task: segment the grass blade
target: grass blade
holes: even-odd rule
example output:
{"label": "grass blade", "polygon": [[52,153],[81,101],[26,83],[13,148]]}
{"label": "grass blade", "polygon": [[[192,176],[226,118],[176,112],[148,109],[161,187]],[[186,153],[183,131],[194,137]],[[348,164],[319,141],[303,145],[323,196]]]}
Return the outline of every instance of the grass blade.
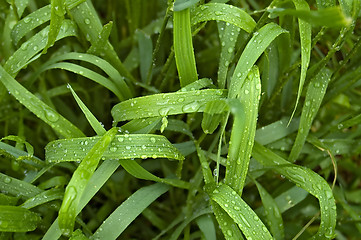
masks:
{"label": "grass blade", "polygon": [[[224,98],[226,91],[213,89],[208,89],[206,90],[201,90],[182,92],[156,94],[132,99],[122,102],[114,106],[112,110],[112,115],[115,121],[123,121],[127,120],[151,117],[163,117],[169,115],[183,114],[184,113],[200,112],[204,111],[205,106],[208,101],[211,101]],[[153,106],[152,108],[148,108],[149,104]]]}
{"label": "grass blade", "polygon": [[308,88],[304,105],[301,116],[298,133],[289,156],[289,161],[294,162],[299,155],[305,142],[313,121],[320,107],[329,82],[331,76],[331,72],[327,69],[323,69],[319,74],[315,76],[309,85]]}
{"label": "grass blade", "polygon": [[32,112],[38,117],[50,126],[58,133],[63,136],[68,138],[75,137],[80,137],[84,135],[80,130],[67,120],[58,113],[51,108],[30,92],[19,83],[6,72],[2,66],[0,66],[0,80],[6,87],[11,94],[22,104]]}
{"label": "grass blade", "polygon": [[41,219],[37,214],[26,209],[21,207],[11,206],[0,206],[0,231],[5,232],[26,232],[35,230],[37,226]]}
{"label": "grass blade", "polygon": [[77,210],[80,199],[89,180],[93,174],[101,158],[111,142],[115,136],[117,132],[117,128],[113,128],[105,134],[99,140],[91,149],[81,162],[76,170],[67,186],[61,208],[60,207],[59,214],[59,226],[63,233],[63,234],[68,236],[72,233],[74,225]]}
{"label": "grass blade", "polygon": [[173,13],[174,34],[174,49],[177,68],[181,87],[183,87],[189,84],[198,80],[198,77],[195,60],[193,49],[192,37],[190,19],[190,10],[188,7],[187,9]]}
{"label": "grass blade", "polygon": [[51,16],[49,30],[48,38],[46,46],[45,46],[43,51],[44,55],[46,53],[48,48],[52,46],[53,46],[60,31],[64,18],[65,10],[64,1],[62,0],[51,0]]}
{"label": "grass blade", "polygon": [[107,240],[117,239],[118,237],[139,214],[160,196],[169,190],[169,186],[162,184],[158,183],[150,186],[144,187],[138,190],[133,194],[116,209],[103,223],[96,231],[93,236],[94,239],[109,239]]}

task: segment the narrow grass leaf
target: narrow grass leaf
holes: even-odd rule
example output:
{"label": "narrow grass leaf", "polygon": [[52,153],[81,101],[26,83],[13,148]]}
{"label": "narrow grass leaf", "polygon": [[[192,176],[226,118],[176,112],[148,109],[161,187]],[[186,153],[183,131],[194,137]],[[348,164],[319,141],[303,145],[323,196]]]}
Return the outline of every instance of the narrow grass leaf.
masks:
{"label": "narrow grass leaf", "polygon": [[24,11],[28,5],[29,4],[29,0],[15,0],[15,5],[17,10],[17,14],[19,18],[21,17]]}
{"label": "narrow grass leaf", "polygon": [[125,99],[122,94],[114,83],[105,77],[87,68],[80,66],[76,64],[65,62],[61,62],[59,63],[55,63],[51,65],[46,67],[44,70],[55,69],[61,69],[73,72],[89,79],[103,86],[108,89],[115,94],[118,98],[121,101]]}
{"label": "narrow grass leaf", "polygon": [[51,0],[51,16],[49,30],[48,36],[47,43],[43,50],[44,55],[46,53],[48,48],[52,46],[53,46],[60,31],[64,17],[65,11],[64,0]]}
{"label": "narrow grass leaf", "polygon": [[192,26],[200,22],[214,20],[223,21],[234,25],[241,29],[245,30],[247,32],[251,32],[256,25],[256,23],[252,17],[247,13],[241,9],[237,7],[228,4],[220,3],[209,3],[198,6],[192,13]]}
{"label": "narrow grass leaf", "polygon": [[127,228],[129,224],[133,222],[136,217],[146,208],[160,196],[169,190],[169,186],[159,183],[149,186],[141,188],[134,193],[117,208],[101,225],[97,230],[92,237],[95,239],[109,239],[107,240],[117,239],[120,234]]}
{"label": "narrow grass leaf", "polygon": [[22,104],[32,112],[38,117],[53,128],[56,132],[63,136],[68,138],[75,137],[80,137],[84,135],[79,129],[42,101],[30,92],[25,88],[18,82],[7,73],[1,65],[0,68],[0,80],[6,87],[11,94]]}
{"label": "narrow grass leaf", "polygon": [[[311,25],[302,19],[298,18],[299,26],[300,41],[301,47],[301,72],[298,91],[295,106],[289,121],[291,121],[295,113],[300,97],[302,93],[303,86],[306,78],[306,75],[310,60],[311,50]],[[293,2],[297,10],[301,10],[308,11],[309,13],[310,9],[308,3],[304,0],[293,0]]]}
{"label": "narrow grass leaf", "polygon": [[311,129],[312,123],[316,115],[321,104],[327,88],[331,75],[331,71],[327,70],[328,69],[324,69],[311,80],[307,90],[305,102],[303,107],[297,136],[292,148],[291,152],[289,156],[289,161],[294,162],[299,155],[305,142],[310,129]]}
{"label": "narrow grass leaf", "polygon": [[[123,135],[117,135],[101,156],[105,159],[122,159],[147,158],[147,157],[154,158],[166,158],[178,160],[183,160],[184,158],[174,146],[164,136],[151,134],[127,134]],[[76,161],[82,160],[101,138],[99,135],[95,137],[67,139],[62,139],[51,142],[46,146],[46,161],[49,162]]]}
{"label": "narrow grass leaf", "polygon": [[254,181],[257,187],[259,193],[261,197],[262,203],[264,207],[265,214],[267,221],[267,223],[273,236],[275,240],[280,240],[284,239],[284,232],[283,221],[280,210],[279,209],[276,203],[276,202],[270,194],[265,190],[261,184],[256,181]]}
{"label": "narrow grass leaf", "polygon": [[156,176],[149,172],[136,162],[137,161],[131,160],[121,160],[119,161],[121,165],[128,173],[137,178],[147,180],[163,183],[176,187],[185,189],[189,189],[190,185],[190,183],[177,179],[164,178],[160,178]]}
{"label": "narrow grass leaf", "polygon": [[181,88],[193,82],[198,80],[198,76],[196,66],[194,52],[193,48],[191,28],[190,19],[190,11],[188,7],[187,9],[173,13],[173,23],[174,27],[173,38],[175,57]]}
{"label": "narrow grass leaf", "polygon": [[[29,61],[38,53],[42,51],[45,47],[47,43],[47,38],[45,38],[49,33],[49,26],[43,29],[21,45],[13,55],[5,62],[4,68],[10,75],[14,77],[22,68],[26,66]],[[73,36],[77,36],[77,28],[74,22],[69,20],[64,20],[62,23],[61,29],[55,40],[59,40],[66,37]]]}
{"label": "narrow grass leaf", "polygon": [[204,133],[208,134],[212,134],[218,126],[220,122],[223,118],[225,113],[229,110],[228,104],[223,100],[214,100],[216,101],[212,101],[208,102],[204,110],[202,121],[201,125],[204,132]]}
{"label": "narrow grass leaf", "polygon": [[196,220],[196,222],[198,226],[202,232],[204,237],[208,240],[216,240],[216,233],[214,224],[212,219],[210,215],[205,215],[198,217]]}
{"label": "narrow grass leaf", "polygon": [[13,206],[0,206],[0,231],[3,232],[26,232],[35,230],[37,226],[41,219],[37,214],[26,209],[21,207]]}
{"label": "narrow grass leaf", "polygon": [[20,40],[32,30],[44,23],[50,20],[51,14],[51,5],[49,4],[31,13],[25,17],[23,18],[15,24],[11,32],[11,37],[15,44],[16,46]]}
{"label": "narrow grass leaf", "polygon": [[7,194],[0,193],[0,205],[8,205],[12,206],[17,204],[18,200],[19,200],[18,197],[14,197],[6,195]]}
{"label": "narrow grass leaf", "polygon": [[54,200],[62,200],[64,195],[63,189],[55,188],[49,190],[41,192],[41,193],[27,200],[22,204],[20,206],[27,209],[33,208],[40,205],[47,203]]}
{"label": "narrow grass leaf", "polygon": [[70,89],[70,90],[77,103],[83,112],[87,119],[89,123],[97,134],[97,135],[101,136],[105,134],[106,132],[106,131],[102,125],[90,111],[84,103],[80,99],[72,88],[70,84],[69,83],[67,87]]}
{"label": "narrow grass leaf", "polygon": [[242,95],[244,93],[240,93],[241,88],[250,70],[257,60],[273,40],[278,36],[283,33],[287,33],[287,31],[283,29],[275,23],[269,23],[261,28],[259,31],[255,32],[253,36],[246,46],[237,64],[231,80],[228,95],[230,98],[234,98],[238,95]]}
{"label": "narrow grass leaf", "polygon": [[101,53],[104,49],[104,42],[108,41],[108,39],[110,35],[112,29],[113,23],[111,20],[109,23],[105,24],[102,28],[101,32],[98,37],[98,38],[91,42],[92,45],[91,46],[88,50],[87,52],[91,54],[93,54],[100,55]]}
{"label": "narrow grass leaf", "polygon": [[238,193],[229,186],[223,183],[214,190],[210,194],[211,199],[221,206],[224,211],[232,218],[239,227],[247,239],[272,239],[272,237],[268,230],[256,214],[248,205],[238,194]]}
{"label": "narrow grass leaf", "polygon": [[112,128],[98,140],[86,155],[73,174],[71,179],[66,188],[62,205],[59,211],[59,226],[63,233],[65,235],[69,236],[72,232],[74,227],[75,219],[76,215],[77,215],[76,211],[78,207],[79,201],[83,193],[85,188],[94,172],[101,158],[111,142],[115,136],[117,132],[117,128]]}
{"label": "narrow grass leaf", "polygon": [[[122,102],[114,106],[111,112],[115,121],[123,121],[127,120],[151,117],[163,117],[169,115],[174,115],[186,113],[203,112],[207,102],[218,99],[223,99],[226,95],[226,90],[210,89],[200,90],[193,91],[157,94],[135,98]],[[148,107],[152,104],[152,108]]]}
{"label": "narrow grass leaf", "polygon": [[227,159],[227,165],[226,170],[225,183],[231,186],[241,196],[248,169],[249,163],[253,145],[257,123],[258,107],[261,91],[261,84],[258,69],[255,65],[249,73],[241,90],[242,94],[239,99],[234,99],[231,102],[230,109],[234,116],[234,120],[231,135]]}
{"label": "narrow grass leaf", "polygon": [[153,59],[152,61],[153,46],[151,37],[144,32],[142,31],[137,31],[136,34],[138,40],[140,67],[140,73],[142,82],[145,83],[147,79],[149,70],[152,64]]}
{"label": "narrow grass leaf", "polygon": [[293,182],[298,186],[304,189],[318,199],[320,204],[321,218],[320,226],[317,233],[311,239],[332,239],[334,236],[336,221],[336,209],[335,200],[333,196],[332,191],[327,182],[320,176],[308,168],[295,165],[289,162],[256,142],[254,146],[252,156],[258,161],[265,166],[274,166],[273,170],[281,174]]}
{"label": "narrow grass leaf", "polygon": [[184,10],[185,9],[189,8],[198,3],[201,0],[177,0],[174,3],[174,5],[173,9],[175,12]]}

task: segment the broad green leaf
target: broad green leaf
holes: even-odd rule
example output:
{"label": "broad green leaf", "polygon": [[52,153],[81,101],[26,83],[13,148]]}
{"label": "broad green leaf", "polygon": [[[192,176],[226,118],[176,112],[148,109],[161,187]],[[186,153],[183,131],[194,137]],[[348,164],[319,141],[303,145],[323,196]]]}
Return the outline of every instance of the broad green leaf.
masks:
{"label": "broad green leaf", "polygon": [[232,77],[231,80],[228,95],[231,98],[244,94],[240,92],[246,78],[248,74],[252,67],[271,42],[278,36],[283,33],[287,33],[287,31],[283,29],[275,23],[269,23],[261,28],[259,31],[255,32],[253,36],[246,46],[237,64]]}
{"label": "broad green leaf", "polygon": [[317,233],[314,235],[312,239],[333,239],[336,223],[336,206],[332,191],[327,182],[320,176],[308,168],[296,165],[289,162],[256,142],[254,146],[252,155],[255,159],[266,167],[270,166],[274,167],[273,170],[281,174],[293,182],[298,186],[304,189],[318,199],[320,204],[321,218],[320,226]]}
{"label": "broad green leaf", "polygon": [[[222,99],[227,95],[225,90],[208,89],[206,90],[201,90],[182,92],[181,91],[173,93],[156,94],[142,97],[134,98],[120,103],[114,106],[112,110],[112,115],[115,121],[122,121],[134,119],[153,117],[163,117],[169,115],[198,112],[203,112],[207,102],[218,99]],[[151,104],[152,108],[148,108]]]}
{"label": "broad green leaf", "polygon": [[175,57],[181,88],[193,82],[198,80],[198,76],[196,66],[194,53],[193,48],[191,28],[190,19],[190,12],[189,8],[173,13],[173,34],[173,38]]}
{"label": "broad green leaf", "polygon": [[209,3],[198,6],[192,14],[192,26],[200,22],[213,20],[217,20],[226,22],[234,25],[241,29],[245,30],[247,32],[251,32],[256,25],[256,23],[252,17],[247,13],[241,9],[231,5],[222,3]]}
{"label": "broad green leaf", "polygon": [[227,165],[226,170],[225,183],[232,187],[241,196],[248,169],[249,163],[256,131],[258,111],[258,107],[261,91],[261,84],[258,69],[255,65],[250,72],[240,92],[243,93],[238,97],[241,99],[232,99],[230,107],[231,112],[234,114],[234,120],[231,135],[227,159]]}
{"label": "broad green leaf", "polygon": [[73,137],[80,137],[84,135],[79,129],[42,101],[30,92],[25,88],[18,82],[7,73],[1,65],[0,68],[0,80],[6,87],[11,94],[22,104],[32,112],[38,117],[53,128],[56,132],[63,136],[68,138]]}
{"label": "broad green leaf", "polygon": [[129,224],[133,222],[136,217],[146,208],[160,196],[169,190],[169,186],[162,184],[158,183],[146,187],[142,187],[134,193],[117,208],[101,225],[94,234],[93,237],[95,239],[106,239],[108,240],[117,239],[120,234],[127,228]]}
{"label": "broad green leaf", "polygon": [[0,206],[0,231],[3,232],[26,232],[35,230],[37,226],[41,219],[37,214],[26,209],[21,207],[13,206]]}
{"label": "broad green leaf", "polygon": [[[112,160],[121,159],[148,158],[168,158],[178,160],[183,160],[184,158],[179,152],[164,136],[151,134],[126,134],[124,135],[117,135],[108,147],[104,151],[102,157],[105,159],[114,159]],[[99,135],[95,137],[64,139],[54,141],[49,143],[46,147],[46,162],[79,161],[84,158],[87,154],[101,138]]]}
{"label": "broad green leaf", "polygon": [[313,78],[310,83],[307,90],[305,102],[303,107],[297,136],[292,148],[291,152],[289,156],[289,161],[293,162],[296,160],[300,153],[304,144],[310,129],[313,121],[319,109],[321,104],[329,82],[331,75],[331,71],[327,70],[328,69],[323,69],[320,73]]}
{"label": "broad green leaf", "polygon": [[97,141],[86,155],[73,174],[71,179],[66,188],[63,201],[61,207],[59,211],[59,226],[63,233],[65,235],[69,236],[72,232],[74,227],[75,219],[77,212],[78,205],[85,188],[98,165],[99,162],[104,153],[115,136],[117,132],[117,128],[112,128]]}
{"label": "broad green leaf", "polygon": [[220,186],[216,187],[213,191],[209,193],[212,200],[214,200],[235,222],[239,227],[247,239],[272,239],[272,237],[268,230],[256,214],[238,194],[238,193],[226,184],[221,184]]}

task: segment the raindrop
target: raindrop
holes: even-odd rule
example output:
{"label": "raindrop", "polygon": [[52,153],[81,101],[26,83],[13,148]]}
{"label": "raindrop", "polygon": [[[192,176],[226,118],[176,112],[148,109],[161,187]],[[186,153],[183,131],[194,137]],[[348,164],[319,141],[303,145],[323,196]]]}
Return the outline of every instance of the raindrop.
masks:
{"label": "raindrop", "polygon": [[110,150],[112,152],[116,152],[117,151],[117,147],[111,147]]}
{"label": "raindrop", "polygon": [[151,137],[150,140],[153,144],[154,143],[156,142],[156,139],[153,137]]}
{"label": "raindrop", "polygon": [[180,98],[179,97],[178,102],[184,102],[185,99],[184,98]]}
{"label": "raindrop", "polygon": [[191,112],[195,112],[200,108],[200,104],[196,101],[195,101],[193,102],[192,102],[183,106],[182,109],[183,112],[186,113]]}
{"label": "raindrop", "polygon": [[90,24],[90,20],[87,18],[84,20],[85,24]]}
{"label": "raindrop", "polygon": [[245,89],[244,93],[247,95],[248,93],[249,95],[249,90]]}
{"label": "raindrop", "polygon": [[59,117],[57,113],[52,110],[49,109],[44,111],[45,113],[45,115],[46,119],[50,121],[50,122],[54,122],[58,121]]}
{"label": "raindrop", "polygon": [[38,50],[38,46],[35,45],[33,48],[34,51],[37,51]]}
{"label": "raindrop", "polygon": [[29,23],[31,21],[31,17],[26,17],[25,19],[24,17],[24,22],[27,23]]}
{"label": "raindrop", "polygon": [[7,184],[11,182],[11,178],[9,177],[5,177],[3,181],[5,181],[3,182]]}

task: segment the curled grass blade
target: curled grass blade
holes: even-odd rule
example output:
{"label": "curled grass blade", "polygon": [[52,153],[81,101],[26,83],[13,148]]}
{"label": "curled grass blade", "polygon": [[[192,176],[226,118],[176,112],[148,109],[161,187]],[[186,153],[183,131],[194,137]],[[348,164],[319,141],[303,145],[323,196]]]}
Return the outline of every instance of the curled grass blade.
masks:
{"label": "curled grass blade", "polygon": [[5,232],[26,232],[35,230],[37,226],[41,219],[36,213],[32,212],[29,210],[21,207],[13,206],[0,206],[0,231]]}
{"label": "curled grass blade", "polygon": [[139,214],[160,196],[169,190],[169,186],[163,184],[157,183],[150,186],[145,187],[141,188],[134,193],[117,208],[103,223],[97,230],[92,237],[95,239],[105,239],[114,240],[118,238],[118,237]]}
{"label": "curled grass blade", "polygon": [[80,137],[84,135],[79,129],[58,113],[30,92],[25,88],[18,82],[7,73],[1,65],[0,68],[0,80],[6,87],[11,94],[22,104],[32,112],[38,117],[50,126],[58,133],[63,136],[68,138],[75,137]]}
{"label": "curled grass blade", "polygon": [[[299,18],[298,20],[299,24],[299,29],[301,49],[301,72],[298,91],[297,95],[296,102],[294,109],[290,118],[290,122],[291,121],[295,113],[302,91],[303,87],[306,77],[307,69],[309,65],[310,60],[311,48],[311,25],[304,20]],[[303,0],[294,0],[293,2],[297,10],[298,10],[311,11],[307,2]]]}
{"label": "curled grass blade", "polygon": [[225,183],[232,187],[241,196],[246,177],[254,140],[257,123],[258,107],[261,91],[261,84],[258,69],[255,65],[249,73],[241,90],[242,94],[239,100],[234,98],[231,102],[230,109],[235,116],[231,135],[227,159],[227,165],[226,170]]}
{"label": "curled grass blade", "polygon": [[228,95],[230,98],[234,98],[238,95],[242,95],[244,93],[239,93],[248,74],[252,67],[271,42],[278,36],[283,33],[287,33],[287,31],[283,29],[278,25],[273,23],[269,23],[261,28],[259,31],[255,32],[253,36],[246,46],[237,64],[231,80]]}
{"label": "curled grass blade", "polygon": [[51,0],[51,17],[50,21],[49,32],[46,46],[45,46],[43,51],[44,55],[46,53],[48,48],[54,45],[55,42],[61,28],[63,20],[64,20],[65,9],[64,2],[63,0]]}
{"label": "curled grass blade", "polygon": [[321,104],[329,82],[331,76],[331,72],[327,69],[323,69],[318,75],[316,75],[310,83],[307,90],[305,102],[303,107],[297,136],[292,148],[291,152],[289,156],[289,161],[294,162],[299,155],[305,142],[313,121],[316,115]]}
{"label": "curled grass blade", "polygon": [[308,168],[295,165],[290,163],[286,160],[256,142],[254,146],[252,156],[258,161],[265,166],[270,166],[274,167],[273,170],[281,174],[314,196],[319,200],[321,215],[321,222],[317,233],[311,239],[333,239],[336,223],[336,206],[332,191],[327,182],[320,176]]}
{"label": "curled grass blade", "polygon": [[[102,155],[104,159],[122,159],[145,158],[166,158],[178,160],[183,160],[184,158],[179,152],[164,136],[151,134],[128,134],[124,135],[118,135],[112,142]],[[85,157],[87,154],[102,137],[96,136],[96,137],[65,139],[57,140],[49,143],[46,147],[46,161],[49,162],[78,161]]]}
{"label": "curled grass blade", "polygon": [[[111,112],[115,121],[123,121],[127,120],[151,117],[163,117],[169,115],[198,112],[203,112],[207,102],[223,98],[227,95],[225,90],[208,89],[206,90],[201,90],[181,92],[157,94],[131,99],[120,103],[114,106]],[[148,107],[152,104],[152,108]]]}
{"label": "curled grass blade", "polygon": [[247,32],[251,32],[256,25],[256,23],[252,17],[247,13],[241,9],[231,5],[222,3],[208,3],[199,6],[195,8],[194,12],[192,12],[192,26],[200,22],[214,20],[223,21],[234,25],[241,29],[245,30]]}
{"label": "curled grass blade", "polygon": [[[22,68],[26,66],[31,59],[38,53],[44,49],[47,43],[47,38],[43,38],[49,34],[49,25],[36,34],[27,41],[23,43],[19,49],[5,62],[4,68],[10,75],[14,77]],[[73,36],[77,36],[77,28],[73,21],[68,20],[64,20],[62,23],[60,32],[57,36],[56,41],[66,37]]]}
{"label": "curled grass blade", "polygon": [[193,48],[191,28],[190,19],[190,10],[188,7],[187,9],[173,13],[174,34],[174,49],[177,68],[181,87],[183,87],[193,82],[198,80],[198,76],[196,66],[194,53]]}
{"label": "curled grass blade", "polygon": [[81,197],[83,193],[85,188],[94,172],[101,158],[111,142],[115,136],[117,132],[117,128],[112,128],[97,141],[86,155],[73,174],[71,179],[66,188],[63,201],[61,207],[59,211],[59,226],[63,233],[63,234],[68,236],[72,233],[77,213],[76,212]]}
{"label": "curled grass blade", "polygon": [[235,222],[239,227],[247,239],[272,239],[272,237],[265,225],[262,222],[257,215],[237,193],[237,192],[227,185],[223,184],[213,190],[213,192],[209,193],[212,200],[214,200]]}

